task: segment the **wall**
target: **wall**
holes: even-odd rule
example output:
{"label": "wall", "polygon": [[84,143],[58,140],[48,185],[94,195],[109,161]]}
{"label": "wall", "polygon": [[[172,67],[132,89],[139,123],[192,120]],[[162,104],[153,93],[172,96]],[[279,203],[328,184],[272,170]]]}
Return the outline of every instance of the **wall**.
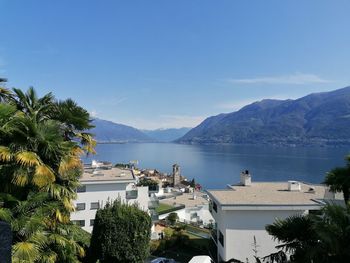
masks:
{"label": "wall", "polygon": [[143,211],[148,211],[148,203],[150,199],[149,197],[148,190],[148,186],[145,186],[141,187],[137,187],[138,192],[138,196],[137,199],[131,199],[127,202],[130,204],[137,203],[140,209],[145,210]]}
{"label": "wall", "polygon": [[93,228],[90,224],[90,220],[95,218],[96,212],[98,210],[90,210],[90,202],[99,202],[101,208],[106,204],[107,200],[113,201],[119,198],[124,202],[127,202],[131,204],[136,202],[139,204],[140,208],[147,211],[148,209],[148,187],[138,187],[138,195],[137,199],[126,200],[126,189],[131,190],[136,188],[132,186],[134,184],[126,183],[108,183],[104,184],[86,184],[86,192],[78,193],[78,197],[74,204],[81,203],[85,203],[85,210],[77,211],[71,214],[71,220],[85,220],[85,225],[83,229],[91,233]]}
{"label": "wall", "polygon": [[[192,221],[192,222],[196,222],[195,220],[191,220],[191,214],[193,213],[197,213],[197,214],[202,221],[203,219],[203,224],[206,225],[213,221],[213,217],[209,211],[209,206],[207,205],[202,205],[204,206],[192,207],[187,207],[183,209],[175,211],[178,214],[180,222],[184,222],[188,223]],[[166,213],[168,214],[163,214],[159,216],[159,219],[164,219],[171,213]]]}
{"label": "wall", "polygon": [[253,249],[255,249],[254,242],[254,238],[255,236],[258,253],[257,251],[257,256],[265,256],[277,251],[274,247],[279,244],[271,239],[273,238],[265,231],[265,226],[274,222],[278,218],[283,219],[289,216],[297,214],[301,214],[305,212],[304,210],[278,210],[268,211],[264,210],[248,211],[236,211],[238,210],[224,211],[218,209],[219,215],[217,220],[218,228],[224,235],[224,248],[218,241],[218,252],[222,259],[226,261],[233,258],[246,262],[247,258],[251,262],[255,262]]}

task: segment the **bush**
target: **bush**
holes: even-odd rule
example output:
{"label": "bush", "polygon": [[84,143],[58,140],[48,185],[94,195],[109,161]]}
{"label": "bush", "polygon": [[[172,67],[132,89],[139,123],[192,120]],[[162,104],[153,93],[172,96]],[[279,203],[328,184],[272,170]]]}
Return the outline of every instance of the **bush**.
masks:
{"label": "bush", "polygon": [[173,212],[171,213],[167,216],[167,220],[169,221],[171,225],[174,225],[177,221],[179,218],[177,214],[178,213]]}
{"label": "bush", "polygon": [[158,187],[158,182],[154,180],[150,179],[142,179],[138,182],[137,186],[148,186],[150,192],[151,191],[157,191]]}
{"label": "bush", "polygon": [[88,262],[95,263],[98,259],[101,263],[118,262],[143,262],[149,254],[150,239],[151,231],[151,218],[147,213],[141,210],[135,205],[130,206],[121,202],[120,199],[112,203],[108,203],[104,208],[97,211],[93,230],[92,234],[91,243],[88,255]]}

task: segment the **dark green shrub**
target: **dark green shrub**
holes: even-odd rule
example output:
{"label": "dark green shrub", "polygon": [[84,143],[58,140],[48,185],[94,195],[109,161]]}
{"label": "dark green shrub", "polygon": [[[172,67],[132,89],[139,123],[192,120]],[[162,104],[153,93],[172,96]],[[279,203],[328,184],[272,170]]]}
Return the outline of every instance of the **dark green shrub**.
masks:
{"label": "dark green shrub", "polygon": [[123,203],[119,200],[112,203],[108,203],[104,208],[97,211],[93,230],[92,234],[91,243],[88,255],[88,262],[95,263],[98,259],[100,263],[121,262],[143,262],[149,254],[151,227],[151,218],[147,213],[141,210],[135,205],[128,205]]}

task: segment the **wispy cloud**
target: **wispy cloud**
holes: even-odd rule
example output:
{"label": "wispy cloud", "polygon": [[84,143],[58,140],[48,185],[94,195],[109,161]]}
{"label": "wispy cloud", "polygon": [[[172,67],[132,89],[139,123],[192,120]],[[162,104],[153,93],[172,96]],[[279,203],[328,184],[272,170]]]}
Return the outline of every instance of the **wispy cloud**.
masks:
{"label": "wispy cloud", "polygon": [[93,111],[89,112],[90,116],[94,118],[98,116],[98,112],[95,110],[91,110]]}
{"label": "wispy cloud", "polygon": [[239,79],[233,78],[226,79],[226,81],[230,83],[241,84],[288,84],[301,85],[317,83],[328,83],[333,81],[329,80],[328,80],[314,74],[294,73],[294,74],[275,76],[268,76],[249,78],[243,78]]}

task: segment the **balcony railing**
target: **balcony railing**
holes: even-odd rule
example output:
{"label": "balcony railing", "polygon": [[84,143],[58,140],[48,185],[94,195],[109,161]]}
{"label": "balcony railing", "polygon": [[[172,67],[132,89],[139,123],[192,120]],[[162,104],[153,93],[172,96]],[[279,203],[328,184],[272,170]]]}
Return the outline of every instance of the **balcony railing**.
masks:
{"label": "balcony railing", "polygon": [[138,195],[138,190],[128,190],[130,191],[126,191],[126,199],[137,199]]}

